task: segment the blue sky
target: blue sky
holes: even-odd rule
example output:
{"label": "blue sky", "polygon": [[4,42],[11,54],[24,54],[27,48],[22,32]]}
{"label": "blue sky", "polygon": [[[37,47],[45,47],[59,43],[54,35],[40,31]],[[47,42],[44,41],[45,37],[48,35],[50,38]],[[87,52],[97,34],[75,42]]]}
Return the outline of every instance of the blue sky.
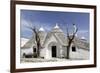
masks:
{"label": "blue sky", "polygon": [[21,10],[21,18],[20,16],[21,22],[21,37],[29,38],[32,37],[32,31],[27,27],[32,26],[34,26],[38,28],[38,30],[41,26],[42,27],[46,30],[45,31],[49,32],[48,31],[52,30],[52,29],[56,24],[56,22],[59,26],[64,32],[65,34],[66,32],[66,27],[68,28],[70,32],[71,32],[73,28],[73,24],[76,24],[78,28],[77,36],[78,35],[80,37],[85,37],[88,41],[89,39],[89,13],[84,13],[80,12],[82,13],[76,12],[64,12],[48,11],[44,11],[28,10]]}

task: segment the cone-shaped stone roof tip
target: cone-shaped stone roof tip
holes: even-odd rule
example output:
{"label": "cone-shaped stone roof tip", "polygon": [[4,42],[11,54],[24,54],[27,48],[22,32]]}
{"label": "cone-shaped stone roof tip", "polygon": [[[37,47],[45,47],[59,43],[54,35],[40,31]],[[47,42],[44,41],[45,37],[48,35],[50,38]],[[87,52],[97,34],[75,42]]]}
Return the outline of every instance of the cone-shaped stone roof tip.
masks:
{"label": "cone-shaped stone roof tip", "polygon": [[53,29],[52,32],[63,32],[60,28],[57,23],[56,24]]}
{"label": "cone-shaped stone roof tip", "polygon": [[56,26],[53,28],[59,28],[58,24],[56,22]]}
{"label": "cone-shaped stone roof tip", "polygon": [[81,37],[81,39],[85,40],[86,38],[85,37]]}
{"label": "cone-shaped stone roof tip", "polygon": [[43,27],[40,27],[39,31],[45,31]]}

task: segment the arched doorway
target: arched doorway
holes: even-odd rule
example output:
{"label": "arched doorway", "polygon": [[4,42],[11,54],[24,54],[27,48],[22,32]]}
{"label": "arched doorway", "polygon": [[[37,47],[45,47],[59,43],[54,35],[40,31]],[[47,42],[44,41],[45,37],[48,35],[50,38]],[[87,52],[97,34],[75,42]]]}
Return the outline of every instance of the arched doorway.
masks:
{"label": "arched doorway", "polygon": [[57,47],[55,46],[51,46],[52,57],[57,57]]}
{"label": "arched doorway", "polygon": [[59,52],[58,54],[59,50],[59,44],[57,42],[53,41],[54,42],[50,42],[48,45],[48,52],[47,50],[48,53],[47,54],[49,58],[58,57]]}

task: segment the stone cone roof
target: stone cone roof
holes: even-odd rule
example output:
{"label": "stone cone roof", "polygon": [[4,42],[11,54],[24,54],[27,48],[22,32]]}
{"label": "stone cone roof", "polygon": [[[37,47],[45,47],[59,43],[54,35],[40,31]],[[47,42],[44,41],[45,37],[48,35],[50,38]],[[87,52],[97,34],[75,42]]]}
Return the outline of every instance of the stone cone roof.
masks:
{"label": "stone cone roof", "polygon": [[[68,45],[68,41],[67,37],[63,32],[58,25],[57,23],[56,26],[51,30],[52,31],[47,33],[43,31],[45,30],[42,28],[40,28],[39,34],[40,38],[41,46],[44,46],[47,42],[48,40],[49,42],[50,37],[53,36],[54,36],[57,41],[63,46],[67,46]],[[74,39],[74,45],[78,47],[79,48],[89,50],[89,43],[88,42],[81,39],[80,39],[76,36]],[[36,45],[35,38],[34,34],[31,39],[27,42],[26,43],[23,47],[20,48],[31,48],[31,47]],[[70,37],[71,37],[71,36],[70,35]]]}

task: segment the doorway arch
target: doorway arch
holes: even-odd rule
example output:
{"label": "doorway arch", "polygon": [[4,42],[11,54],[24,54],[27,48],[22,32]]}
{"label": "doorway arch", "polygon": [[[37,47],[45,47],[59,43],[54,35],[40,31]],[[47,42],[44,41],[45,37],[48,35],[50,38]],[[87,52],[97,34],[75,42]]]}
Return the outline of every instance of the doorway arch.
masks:
{"label": "doorway arch", "polygon": [[56,57],[57,57],[59,44],[56,42],[50,42],[48,45],[48,50],[49,52],[48,53],[51,58]]}
{"label": "doorway arch", "polygon": [[51,46],[52,57],[57,57],[57,46]]}

